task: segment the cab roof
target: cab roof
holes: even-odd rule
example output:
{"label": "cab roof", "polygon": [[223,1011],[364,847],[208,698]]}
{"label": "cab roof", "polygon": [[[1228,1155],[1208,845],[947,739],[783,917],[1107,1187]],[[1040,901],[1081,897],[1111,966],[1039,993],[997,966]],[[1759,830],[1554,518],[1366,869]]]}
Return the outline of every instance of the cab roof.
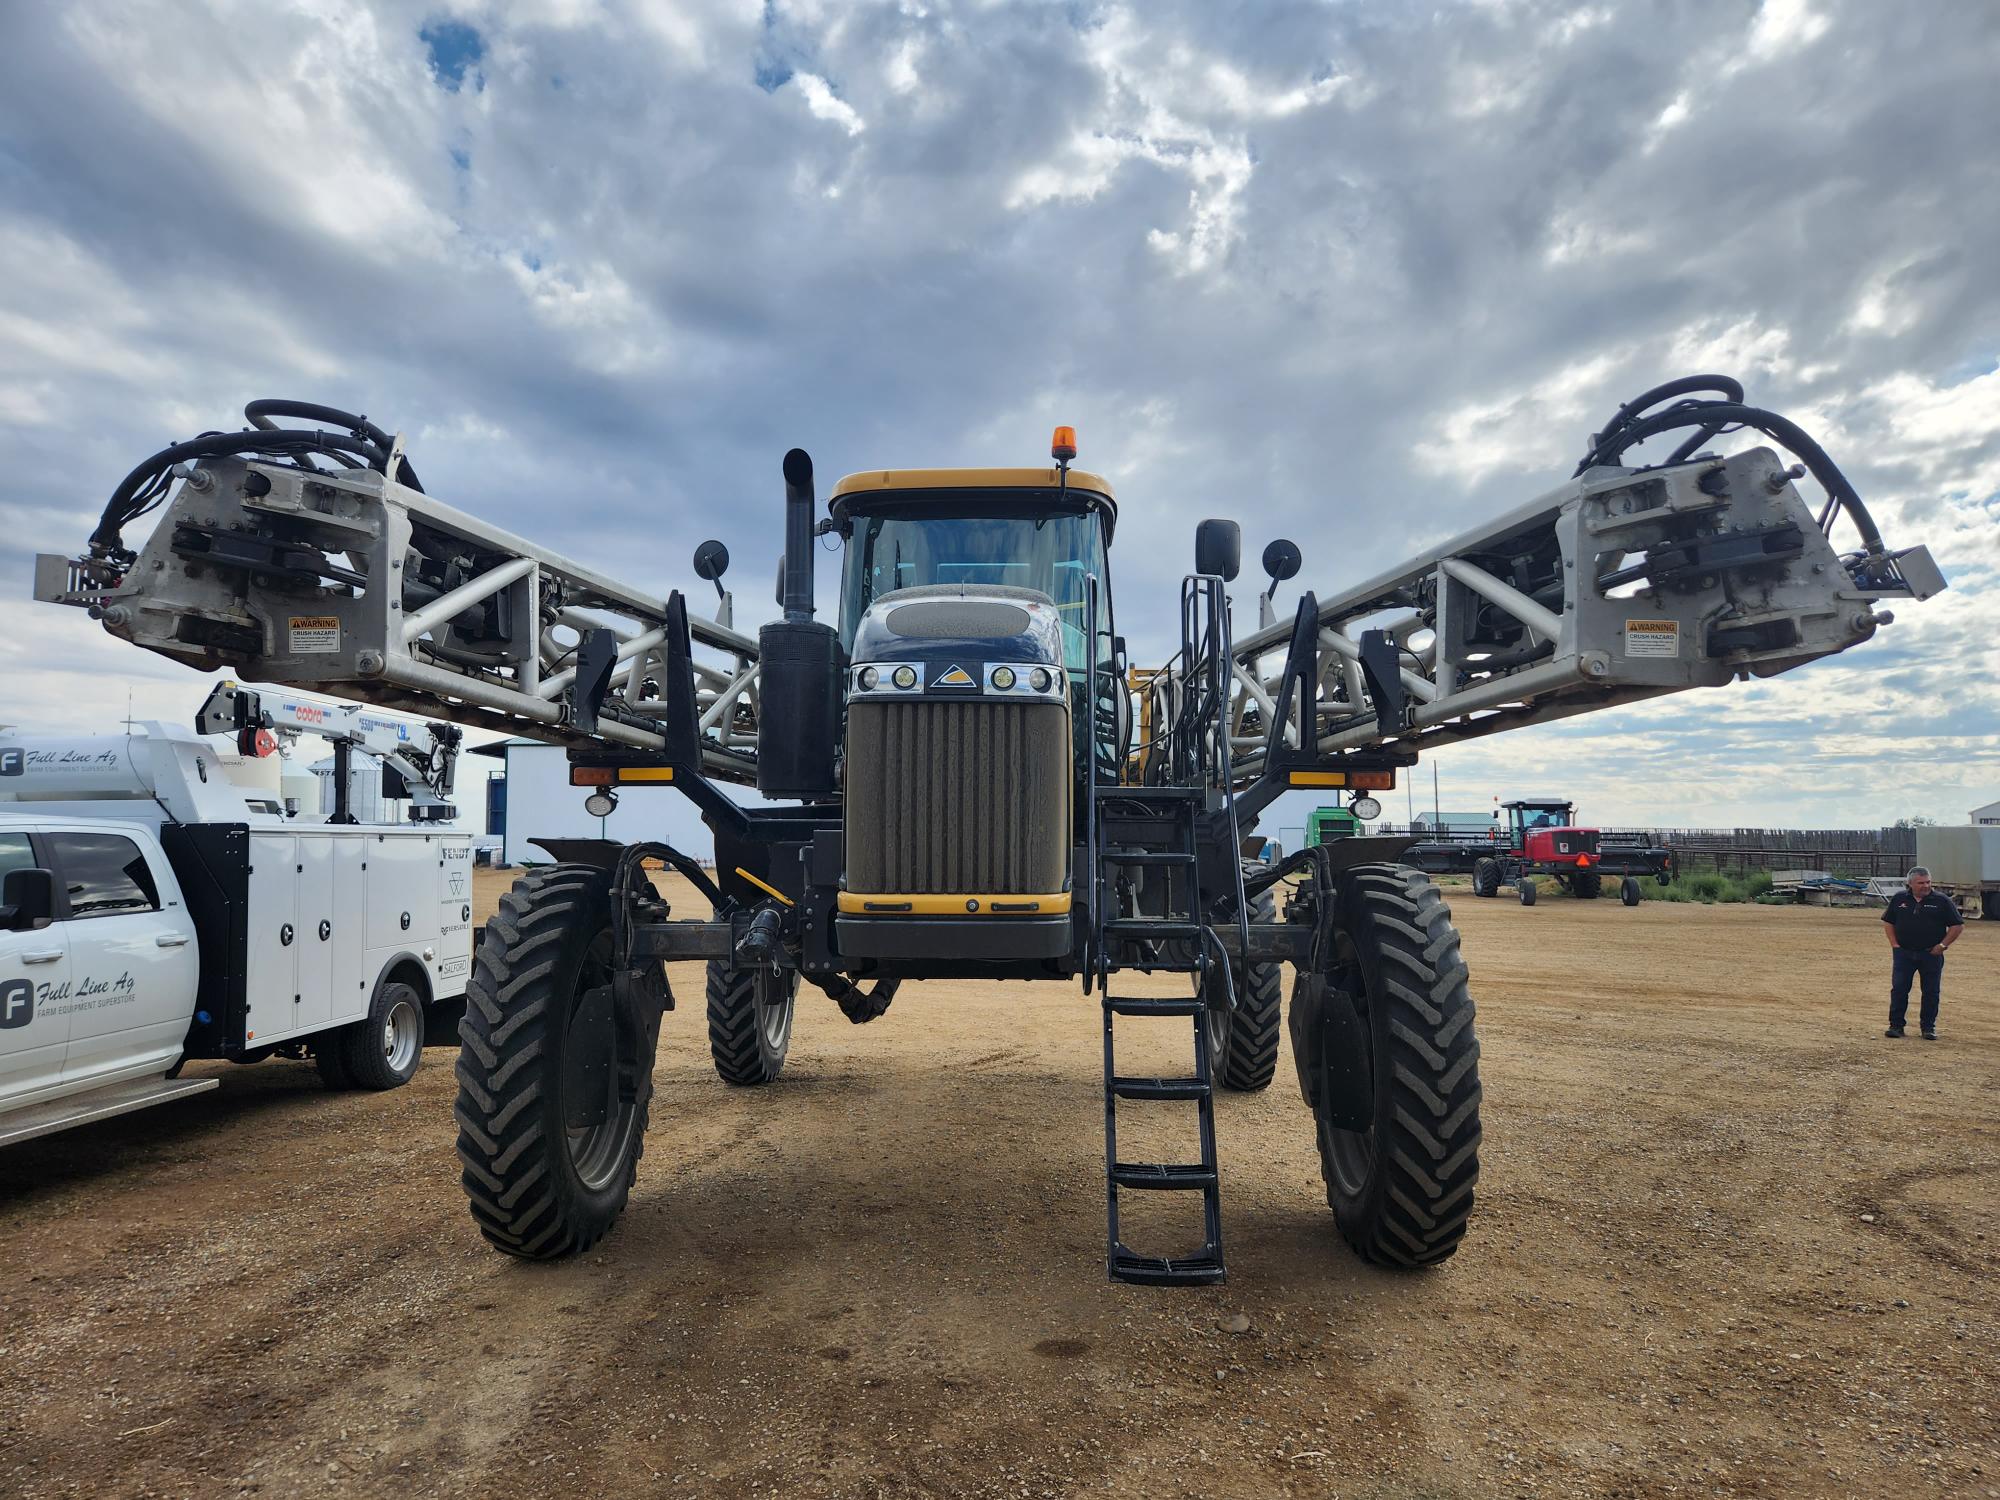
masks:
{"label": "cab roof", "polygon": [[1086,507],[1101,507],[1107,520],[1107,532],[1116,525],[1116,501],[1111,484],[1101,476],[1071,467],[1065,485],[1060,471],[1052,467],[1033,468],[943,468],[865,471],[845,476],[836,483],[828,499],[829,511],[842,519],[853,503],[866,497],[882,497],[902,504],[965,499],[967,491],[1014,491],[1020,500],[1051,499],[1060,486]]}

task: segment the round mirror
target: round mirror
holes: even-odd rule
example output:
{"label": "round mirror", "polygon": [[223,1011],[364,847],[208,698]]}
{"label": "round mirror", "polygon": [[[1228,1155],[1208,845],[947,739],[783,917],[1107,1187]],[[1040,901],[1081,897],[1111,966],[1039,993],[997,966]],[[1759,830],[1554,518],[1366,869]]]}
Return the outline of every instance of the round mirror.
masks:
{"label": "round mirror", "polygon": [[1275,583],[1290,579],[1299,572],[1302,564],[1302,554],[1297,545],[1288,539],[1279,538],[1268,544],[1262,555],[1262,567]]}
{"label": "round mirror", "polygon": [[702,580],[711,581],[719,579],[729,566],[729,554],[725,545],[719,540],[709,539],[698,545],[693,558],[694,571]]}

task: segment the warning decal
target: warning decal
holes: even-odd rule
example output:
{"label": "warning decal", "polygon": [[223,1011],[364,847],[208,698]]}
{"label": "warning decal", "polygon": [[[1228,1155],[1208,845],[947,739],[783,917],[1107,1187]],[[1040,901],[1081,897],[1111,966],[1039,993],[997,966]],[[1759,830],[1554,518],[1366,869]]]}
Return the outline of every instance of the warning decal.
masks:
{"label": "warning decal", "polygon": [[1625,623],[1625,654],[1628,658],[1649,657],[1677,657],[1679,653],[1679,621],[1670,620],[1628,619]]}
{"label": "warning decal", "polygon": [[337,616],[329,615],[289,616],[289,650],[292,655],[337,653],[340,648],[340,622]]}

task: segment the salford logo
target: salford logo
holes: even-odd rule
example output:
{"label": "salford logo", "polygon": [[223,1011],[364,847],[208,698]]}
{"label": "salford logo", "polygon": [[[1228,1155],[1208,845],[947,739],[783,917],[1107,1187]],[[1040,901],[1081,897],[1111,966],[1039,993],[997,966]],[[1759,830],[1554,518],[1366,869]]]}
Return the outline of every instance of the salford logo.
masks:
{"label": "salford logo", "polygon": [[21,979],[0,982],[0,1030],[24,1027],[33,1021],[34,1001],[34,987],[29,981]]}
{"label": "salford logo", "polygon": [[18,776],[25,773],[25,751],[20,748],[0,749],[0,776]]}

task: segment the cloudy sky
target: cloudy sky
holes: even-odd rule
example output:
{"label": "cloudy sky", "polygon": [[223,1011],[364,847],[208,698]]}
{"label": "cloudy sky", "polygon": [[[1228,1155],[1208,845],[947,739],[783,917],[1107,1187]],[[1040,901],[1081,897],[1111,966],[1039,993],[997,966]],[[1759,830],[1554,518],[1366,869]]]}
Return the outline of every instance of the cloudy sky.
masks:
{"label": "cloudy sky", "polygon": [[327,402],[401,429],[432,492],[655,589],[698,588],[687,559],[707,534],[730,544],[744,622],[770,588],[785,448],[806,445],[824,477],[873,466],[1039,462],[1054,422],[1079,427],[1083,465],[1117,481],[1124,516],[1111,570],[1137,659],[1162,655],[1199,516],[1239,516],[1248,558],[1281,533],[1305,550],[1303,582],[1328,593],[1560,481],[1608,410],[1661,378],[1718,369],[1821,436],[1898,545],[1929,543],[1953,586],[1851,655],[1788,676],[1513,734],[1438,755],[1447,808],[1561,788],[1604,823],[1868,825],[1914,814],[1952,821],[2000,794],[2000,367],[2000,12],[1985,0],[1646,0],[1623,4],[823,3],[80,1],[0,8],[0,718],[40,729],[106,730],[125,712],[185,718],[203,691],[193,674],[104,637],[81,613],[27,603],[32,552],[78,549],[112,485],[140,457],[274,394]]}

